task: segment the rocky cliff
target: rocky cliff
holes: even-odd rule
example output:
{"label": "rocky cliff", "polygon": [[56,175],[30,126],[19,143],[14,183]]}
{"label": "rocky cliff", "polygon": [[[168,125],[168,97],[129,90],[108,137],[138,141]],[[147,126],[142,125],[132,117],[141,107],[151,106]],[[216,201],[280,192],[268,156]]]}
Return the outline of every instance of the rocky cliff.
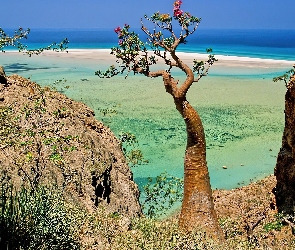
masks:
{"label": "rocky cliff", "polygon": [[108,128],[94,118],[94,112],[85,105],[68,98],[64,95],[46,88],[42,88],[34,82],[16,75],[6,77],[2,68],[1,79],[0,94],[0,168],[2,180],[9,179],[15,185],[25,185],[29,188],[34,188],[38,185],[54,185],[59,187],[67,198],[91,209],[101,206],[109,213],[119,213],[131,217],[141,215],[141,208],[138,200],[139,194],[138,187],[133,181],[132,175],[121,149],[120,142]]}
{"label": "rocky cliff", "polygon": [[278,155],[277,162],[275,169],[275,175],[277,179],[277,183],[276,187],[274,191],[276,198],[276,202],[279,212],[284,212],[292,215],[294,214],[295,200],[295,74],[289,78],[290,80],[287,85],[287,91],[285,97],[285,126],[283,135],[282,140],[282,146]]}

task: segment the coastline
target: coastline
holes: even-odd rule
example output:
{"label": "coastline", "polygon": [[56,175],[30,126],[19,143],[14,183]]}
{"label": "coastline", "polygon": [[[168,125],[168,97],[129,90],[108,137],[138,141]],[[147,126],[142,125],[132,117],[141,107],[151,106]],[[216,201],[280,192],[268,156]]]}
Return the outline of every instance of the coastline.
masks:
{"label": "coastline", "polygon": [[[217,64],[220,65],[235,66],[235,67],[239,66],[244,67],[244,66],[263,67],[276,67],[281,68],[282,66],[286,66],[295,64],[295,60],[268,59],[262,58],[258,58],[241,56],[225,55],[221,55],[215,54],[215,56],[218,60]],[[72,58],[83,59],[81,58],[96,60],[112,61],[115,62],[115,56],[110,55],[111,49],[68,49],[67,52],[61,52],[45,51],[37,57],[53,57]],[[177,55],[185,61],[196,59],[201,60],[206,60],[209,56],[206,54],[191,52],[177,52]],[[4,53],[8,55],[11,54],[16,54],[20,55],[19,51],[7,51]]]}

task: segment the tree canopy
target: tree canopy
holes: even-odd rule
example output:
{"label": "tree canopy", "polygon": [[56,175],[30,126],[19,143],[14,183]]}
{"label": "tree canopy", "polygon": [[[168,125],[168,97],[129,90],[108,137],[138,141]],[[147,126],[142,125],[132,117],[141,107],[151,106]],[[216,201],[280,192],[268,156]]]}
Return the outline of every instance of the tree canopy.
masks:
{"label": "tree canopy", "polygon": [[67,45],[69,42],[67,38],[63,39],[60,43],[53,43],[45,47],[40,48],[36,49],[28,49],[27,45],[24,45],[20,40],[27,39],[30,32],[30,29],[24,29],[20,27],[16,30],[15,30],[13,35],[10,35],[5,32],[1,27],[0,30],[0,49],[3,53],[7,47],[13,47],[17,48],[19,52],[22,52],[30,56],[35,55],[33,54],[38,55],[44,51],[49,50],[55,51],[57,52],[64,51],[67,49]]}
{"label": "tree canopy", "polygon": [[[118,67],[113,65],[105,71],[98,70],[95,74],[101,77],[106,77],[108,78],[120,74],[126,73],[126,77],[130,72],[139,73],[151,77],[157,77],[157,72],[152,71],[151,66],[157,64],[161,58],[168,67],[167,72],[170,72],[173,67],[177,67],[182,69],[185,73],[184,67],[168,55],[173,55],[180,44],[185,44],[187,41],[187,37],[195,32],[201,21],[201,19],[192,15],[188,12],[184,12],[181,8],[182,1],[175,1],[172,16],[170,14],[157,12],[150,17],[146,15],[144,16],[145,20],[152,22],[154,24],[154,28],[151,32],[146,26],[143,19],[141,19],[141,30],[148,36],[146,41],[141,40],[138,34],[133,31],[130,31],[130,27],[127,23],[121,28],[120,26],[114,29],[118,36],[118,47],[111,48],[111,54],[116,56],[117,59]],[[213,54],[209,54],[208,61],[203,61],[193,60],[193,72],[198,73],[194,80],[197,81],[203,76],[207,75],[210,66],[217,60]],[[175,31],[174,27],[176,25],[181,28],[179,32]],[[207,53],[212,53],[212,49],[208,47]]]}

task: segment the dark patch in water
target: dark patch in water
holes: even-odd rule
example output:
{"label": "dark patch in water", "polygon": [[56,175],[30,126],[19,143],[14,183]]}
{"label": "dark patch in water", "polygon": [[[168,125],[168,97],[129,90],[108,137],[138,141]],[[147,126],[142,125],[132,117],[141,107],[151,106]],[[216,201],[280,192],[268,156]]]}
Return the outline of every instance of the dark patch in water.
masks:
{"label": "dark patch in water", "polygon": [[21,63],[14,63],[12,64],[4,65],[5,71],[8,73],[16,74],[20,72],[23,72],[35,70],[44,70],[53,68],[51,67],[32,67],[27,65],[29,64]]}
{"label": "dark patch in water", "polygon": [[143,191],[143,186],[147,185],[148,183],[148,178],[146,177],[135,177],[134,180],[137,184],[141,192]]}

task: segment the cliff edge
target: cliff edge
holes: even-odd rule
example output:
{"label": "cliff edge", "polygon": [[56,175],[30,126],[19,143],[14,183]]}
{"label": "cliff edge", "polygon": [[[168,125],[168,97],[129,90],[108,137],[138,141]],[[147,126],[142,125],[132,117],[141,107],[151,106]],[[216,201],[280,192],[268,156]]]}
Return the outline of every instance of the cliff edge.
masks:
{"label": "cliff edge", "polygon": [[[294,215],[295,197],[295,134],[294,130],[295,124],[295,74],[293,74],[287,84],[287,89],[285,97],[285,126],[282,139],[282,145],[279,152],[275,169],[275,175],[277,180],[277,184],[274,191],[279,212],[285,213],[290,215]],[[295,69],[295,65],[293,65],[294,70]]]}
{"label": "cliff edge", "polygon": [[89,209],[94,209],[99,206],[104,208],[107,213],[119,213],[125,216],[134,217],[141,215],[141,208],[138,200],[139,192],[121,149],[120,142],[108,128],[94,118],[94,112],[82,103],[71,100],[61,93],[53,91],[48,88],[43,88],[31,81],[17,75],[6,77],[2,67],[1,76],[6,82],[1,81],[0,87],[0,168],[2,180],[9,178],[15,186],[25,185],[33,189],[38,185],[54,185],[61,189],[67,199],[77,202]]}

